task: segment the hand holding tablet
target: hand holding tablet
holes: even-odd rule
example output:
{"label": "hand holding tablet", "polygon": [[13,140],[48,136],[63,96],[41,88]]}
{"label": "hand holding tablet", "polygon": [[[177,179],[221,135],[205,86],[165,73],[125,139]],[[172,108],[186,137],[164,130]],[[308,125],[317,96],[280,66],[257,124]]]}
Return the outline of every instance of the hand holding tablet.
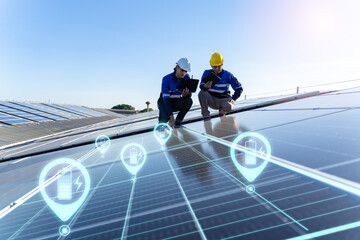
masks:
{"label": "hand holding tablet", "polygon": [[217,83],[222,79],[215,74],[216,73],[210,72],[210,74],[209,74],[205,77],[204,78],[202,81],[205,83],[212,82],[211,86],[210,87],[214,86]]}
{"label": "hand holding tablet", "polygon": [[188,79],[182,78],[178,87],[178,91],[185,91],[183,90],[187,89],[192,93],[196,92],[199,81],[198,79]]}

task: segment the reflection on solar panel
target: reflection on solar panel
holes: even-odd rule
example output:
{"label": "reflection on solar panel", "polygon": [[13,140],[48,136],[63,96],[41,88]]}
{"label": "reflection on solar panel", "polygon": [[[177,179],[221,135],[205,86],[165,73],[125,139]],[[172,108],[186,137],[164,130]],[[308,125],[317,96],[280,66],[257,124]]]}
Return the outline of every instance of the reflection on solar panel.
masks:
{"label": "reflection on solar panel", "polygon": [[55,109],[48,106],[44,105],[40,103],[29,103],[34,106],[35,106],[40,109],[44,111],[49,112],[56,115],[61,116],[68,119],[78,118],[78,117],[69,113],[59,109]]}
{"label": "reflection on solar panel", "polygon": [[24,111],[14,109],[0,104],[0,112],[15,116],[29,120],[39,122],[45,121],[49,121],[49,119],[44,117],[38,116],[31,113],[23,112]]}
{"label": "reflection on solar panel", "polygon": [[31,108],[26,107],[8,102],[0,101],[0,104],[12,108],[26,112],[28,112],[38,116],[44,117],[50,120],[56,120],[54,119],[59,117],[53,116],[53,115],[42,112],[39,111]]}
{"label": "reflection on solar panel", "polygon": [[36,110],[44,114],[49,114],[50,117],[56,120],[64,119],[68,119],[68,116],[62,116],[60,112],[56,112],[49,109],[47,109],[37,106],[37,105],[24,102],[11,102],[14,104]]}
{"label": "reflection on solar panel", "polygon": [[[68,108],[81,113],[84,114],[85,114],[89,116],[101,116],[105,115],[101,113],[85,107],[73,105],[60,105],[60,106]],[[57,105],[59,105],[58,103]]]}
{"label": "reflection on solar panel", "polygon": [[[360,93],[344,95],[328,94],[234,114],[219,118],[187,124],[183,129],[174,129],[168,142],[164,145],[158,143],[152,131],[111,140],[111,145],[105,153],[98,151],[93,144],[36,156],[0,168],[1,195],[0,210],[0,239],[195,239],[308,239],[320,237],[324,239],[357,239],[360,234],[360,201],[359,196],[360,170],[360,129],[358,125],[360,107],[357,103],[350,108],[344,106],[332,108],[346,97],[360,104]],[[62,221],[48,204],[37,190],[40,174],[51,161],[65,157],[77,160],[86,168],[92,180],[88,183],[75,176],[67,187],[75,194],[77,189],[90,184],[89,192],[84,202],[68,220]],[[255,180],[249,181],[241,167],[247,167],[247,161],[260,161],[261,157],[268,157],[260,149],[253,147],[257,152],[256,159],[248,157],[250,145],[232,156],[230,152],[233,141],[247,132],[262,134],[271,145],[271,155],[267,164]],[[139,123],[129,124],[123,130],[132,131],[155,125],[158,119],[150,119]],[[136,174],[130,172],[123,162],[137,164],[147,156],[144,164]],[[114,134],[115,128],[93,134],[91,139],[101,134]],[[136,148],[128,147],[132,143],[138,144],[144,148],[147,154]],[[64,187],[65,181],[59,178],[51,180]],[[122,158],[124,149],[129,149],[129,159]],[[189,117],[199,116],[201,110],[194,110]],[[301,102],[308,104],[306,108],[302,107]],[[73,176],[79,174],[74,169]],[[55,196],[49,200],[57,201]],[[326,98],[327,104],[322,105]],[[19,177],[11,178],[15,174]]]}
{"label": "reflection on solar panel", "polygon": [[72,107],[68,105],[53,104],[64,109],[68,109],[67,110],[75,113],[80,114],[83,116],[87,116],[88,117],[92,115],[82,112],[84,111],[79,111],[79,110]]}
{"label": "reflection on solar panel", "polygon": [[59,110],[67,113],[71,115],[72,116],[79,118],[81,118],[85,116],[79,113],[74,112],[62,107],[55,104],[47,104],[43,103],[41,104],[47,107],[53,108],[59,111]]}
{"label": "reflection on solar panel", "polygon": [[87,107],[82,106],[70,105],[73,107],[83,111],[94,116],[101,116],[106,115],[102,113],[94,110]]}
{"label": "reflection on solar panel", "polygon": [[53,105],[62,109],[64,109],[70,112],[78,114],[78,115],[87,117],[91,116],[91,115],[84,113],[81,111],[76,110],[72,108],[67,105],[53,104]]}
{"label": "reflection on solar panel", "polygon": [[31,121],[24,119],[20,118],[10,115],[3,113],[0,112],[0,122],[7,124],[12,124],[10,125],[15,124],[28,123]]}

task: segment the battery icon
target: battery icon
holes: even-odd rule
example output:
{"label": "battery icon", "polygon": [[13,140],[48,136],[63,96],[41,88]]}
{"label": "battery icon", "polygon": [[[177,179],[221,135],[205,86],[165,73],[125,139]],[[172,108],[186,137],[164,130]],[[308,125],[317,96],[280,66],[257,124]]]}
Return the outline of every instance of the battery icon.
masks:
{"label": "battery icon", "polygon": [[130,149],[130,164],[133,164],[137,165],[138,163],[138,152],[136,148],[134,147]]}
{"label": "battery icon", "polygon": [[[245,153],[245,165],[247,166],[251,166],[256,165],[256,160],[257,160],[255,155],[249,153]],[[250,140],[245,142],[245,146],[247,150],[251,151],[254,150],[256,151],[256,142],[250,139]]]}
{"label": "battery icon", "polygon": [[72,171],[70,170],[64,174],[60,177],[58,178],[57,183],[57,196],[58,200],[71,200],[72,198]]}
{"label": "battery icon", "polygon": [[107,142],[105,138],[100,138],[98,142],[100,148],[105,149],[107,144]]}
{"label": "battery icon", "polygon": [[161,136],[163,139],[166,138],[166,129],[164,128],[162,128],[160,134],[161,132]]}

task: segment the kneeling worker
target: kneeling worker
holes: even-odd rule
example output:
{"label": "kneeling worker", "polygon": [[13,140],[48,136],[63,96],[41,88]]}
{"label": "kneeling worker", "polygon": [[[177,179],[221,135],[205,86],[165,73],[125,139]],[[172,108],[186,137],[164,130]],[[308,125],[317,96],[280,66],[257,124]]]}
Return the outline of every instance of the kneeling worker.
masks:
{"label": "kneeling worker", "polygon": [[[190,66],[190,61],[186,58],[181,58],[177,62],[173,72],[163,77],[162,81],[161,92],[160,97],[157,102],[159,111],[159,123],[165,123],[169,122],[169,125],[173,127],[180,127],[183,120],[186,114],[191,107],[193,102],[191,98],[191,94],[188,89],[185,89],[181,92],[177,90],[181,78],[185,78],[190,79],[190,75],[186,73],[191,71]],[[175,121],[173,112],[177,112],[175,111],[179,111]]]}
{"label": "kneeling worker", "polygon": [[[214,53],[210,60],[210,64],[212,68],[203,72],[202,81],[200,85],[201,90],[198,96],[201,107],[201,112],[204,120],[210,119],[210,113],[208,107],[219,110],[219,116],[223,116],[227,113],[231,112],[234,108],[234,103],[240,96],[243,91],[242,85],[238,81],[233,74],[223,69],[223,63],[224,59],[220,53]],[[212,80],[204,83],[203,79],[212,72],[217,75],[220,79],[216,84],[212,86]],[[234,91],[234,93],[231,97],[229,89],[229,85],[231,85]]]}

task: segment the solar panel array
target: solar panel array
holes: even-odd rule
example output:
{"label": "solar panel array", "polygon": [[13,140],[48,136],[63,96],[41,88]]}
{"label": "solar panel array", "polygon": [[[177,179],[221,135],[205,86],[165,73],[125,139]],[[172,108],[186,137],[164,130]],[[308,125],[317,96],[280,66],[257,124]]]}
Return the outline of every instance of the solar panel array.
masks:
{"label": "solar panel array", "polygon": [[42,112],[51,114],[58,117],[58,118],[63,119],[69,119],[70,117],[69,115],[62,113],[58,111],[53,110],[49,108],[47,108],[43,105],[39,103],[32,103],[18,102],[14,102],[15,104],[26,107],[31,109],[35,109]]}
{"label": "solar panel array", "polygon": [[[234,114],[204,122],[203,121],[186,124],[186,128],[174,130],[170,140],[163,146],[156,141],[153,132],[144,133],[112,140],[110,148],[104,153],[98,152],[93,144],[32,157],[0,168],[0,210],[38,186],[40,172],[51,161],[65,157],[80,161],[86,168],[91,178],[90,191],[84,203],[68,221],[61,221],[48,205],[39,192],[0,220],[0,239],[312,239],[357,239],[360,234],[360,199],[356,194],[304,175],[300,171],[286,169],[270,161],[257,179],[250,183],[234,164],[230,155],[230,148],[224,142],[232,143],[239,134],[250,131],[262,134],[271,144],[273,156],[319,171],[356,184],[360,184],[360,130],[358,123],[360,112],[360,91],[337,94],[328,94]],[[147,160],[136,176],[136,182],[121,160],[121,150],[130,143],[140,144],[147,151]],[[134,130],[157,124],[156,117],[136,124],[128,123],[126,130]],[[70,234],[66,237],[59,236],[59,227],[66,224],[70,229]],[[249,192],[246,188],[252,183],[257,191]],[[199,116],[200,110],[194,110],[189,117]],[[111,134],[110,129],[97,134]],[[353,105],[341,104],[351,100]]]}
{"label": "solar panel array", "polygon": [[19,105],[9,102],[0,101],[0,104],[16,110],[30,113],[34,115],[39,116],[45,118],[49,120],[56,120],[57,117],[53,115],[43,112],[37,110],[32,108],[30,108],[23,106]]}
{"label": "solar panel array", "polygon": [[70,105],[62,105],[52,104],[36,103],[16,102],[0,101],[0,124],[4,125],[13,125],[25,123],[52,121],[67,119],[104,116],[105,114],[96,111],[85,107]]}
{"label": "solar panel array", "polygon": [[15,116],[0,112],[0,122],[11,125],[24,123],[28,123],[31,121],[24,119],[20,118]]}
{"label": "solar panel array", "polygon": [[99,116],[103,115],[101,113],[91,109],[84,107],[73,105],[62,105],[58,104],[56,105],[61,106],[63,107],[71,110],[77,112],[84,114],[86,114],[88,116]]}

